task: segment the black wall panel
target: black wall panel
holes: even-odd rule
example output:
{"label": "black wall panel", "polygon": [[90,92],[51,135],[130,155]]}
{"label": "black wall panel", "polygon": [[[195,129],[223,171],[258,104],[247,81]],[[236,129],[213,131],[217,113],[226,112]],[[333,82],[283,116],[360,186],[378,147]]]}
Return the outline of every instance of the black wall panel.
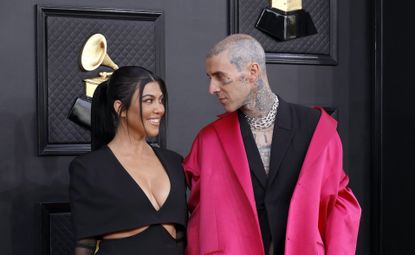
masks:
{"label": "black wall panel", "polygon": [[406,2],[398,5],[393,1],[389,0],[377,1],[379,8],[377,9],[378,25],[383,24],[378,31],[378,38],[382,45],[378,48],[377,55],[379,60],[378,64],[383,71],[378,73],[376,86],[379,91],[378,96],[378,123],[381,131],[377,136],[379,152],[378,157],[379,197],[380,202],[378,220],[380,234],[378,235],[379,241],[378,245],[380,254],[386,255],[391,254],[409,255],[414,253],[413,244],[413,231],[415,227],[415,210],[413,205],[414,197],[415,163],[414,159],[415,145],[415,120],[413,99],[415,91],[413,84],[413,59],[415,55],[414,45],[415,41],[409,34],[415,23],[412,18],[413,4]]}
{"label": "black wall panel", "polygon": [[[36,4],[98,8],[163,10],[165,17],[165,76],[169,92],[170,105],[167,135],[167,147],[185,155],[188,151],[196,132],[223,110],[208,93],[208,81],[205,75],[204,58],[207,51],[213,44],[228,34],[228,18],[227,1],[221,0],[200,1],[184,0],[180,1],[158,0],[126,0],[122,1],[96,0],[87,1],[65,0],[52,1],[2,0],[0,4],[0,75],[1,79],[0,108],[0,224],[0,249],[2,255],[20,254],[31,255],[41,255],[41,202],[64,202],[68,200],[68,177],[67,166],[74,156],[38,156],[37,114],[36,37]],[[370,254],[371,205],[370,200],[371,181],[369,176],[371,172],[370,157],[370,78],[370,26],[368,1],[338,1],[338,66],[268,64],[269,79],[273,90],[289,101],[309,105],[321,105],[337,109],[340,122],[339,130],[344,144],[345,168],[351,178],[351,186],[364,208],[357,254]]]}

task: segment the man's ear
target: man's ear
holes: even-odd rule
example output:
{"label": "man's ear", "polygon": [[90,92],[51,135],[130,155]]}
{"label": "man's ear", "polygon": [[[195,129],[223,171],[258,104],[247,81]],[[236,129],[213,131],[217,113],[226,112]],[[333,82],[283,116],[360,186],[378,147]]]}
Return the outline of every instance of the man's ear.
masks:
{"label": "man's ear", "polygon": [[258,78],[261,70],[259,64],[254,62],[249,65],[248,73],[249,71],[249,78],[250,82],[254,82],[257,81]]}
{"label": "man's ear", "polygon": [[126,112],[124,111],[121,112],[122,102],[119,100],[115,100],[113,104],[114,111],[118,114],[118,116],[122,117],[126,117]]}

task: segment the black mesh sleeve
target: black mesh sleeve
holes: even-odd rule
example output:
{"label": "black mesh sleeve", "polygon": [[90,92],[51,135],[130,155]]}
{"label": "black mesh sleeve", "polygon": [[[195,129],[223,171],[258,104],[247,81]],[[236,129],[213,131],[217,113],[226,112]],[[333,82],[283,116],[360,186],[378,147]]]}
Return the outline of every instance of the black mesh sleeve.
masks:
{"label": "black mesh sleeve", "polygon": [[97,245],[97,241],[94,239],[81,239],[83,240],[78,240],[75,245],[75,248],[74,255],[92,255],[95,253]]}

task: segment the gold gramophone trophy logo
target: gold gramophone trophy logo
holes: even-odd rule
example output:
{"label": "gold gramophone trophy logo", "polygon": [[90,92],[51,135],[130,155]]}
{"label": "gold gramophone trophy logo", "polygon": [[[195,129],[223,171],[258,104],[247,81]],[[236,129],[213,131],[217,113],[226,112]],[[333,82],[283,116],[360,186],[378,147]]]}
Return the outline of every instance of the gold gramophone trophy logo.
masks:
{"label": "gold gramophone trophy logo", "polygon": [[[85,89],[85,95],[77,97],[72,105],[68,114],[68,118],[75,123],[89,130],[91,125],[91,104],[93,95],[95,90],[99,85],[107,80],[112,74],[112,72],[99,72],[98,76],[90,78],[84,79]],[[82,49],[81,56],[81,66],[83,70],[88,71],[96,70],[101,65],[107,66],[114,70],[118,69],[118,65],[115,64],[107,54],[107,42],[104,35],[98,33],[89,37]]]}
{"label": "gold gramophone trophy logo", "polygon": [[279,41],[286,41],[318,33],[317,30],[309,13],[303,9],[302,0],[270,0],[270,6],[263,9],[255,25],[256,28]]}
{"label": "gold gramophone trophy logo", "polygon": [[[101,65],[109,67],[114,70],[118,70],[118,65],[113,62],[107,53],[107,42],[105,36],[99,33],[96,33],[88,38],[86,42],[83,47],[81,55],[81,64],[82,68],[86,71],[92,71],[97,69]],[[92,97],[94,92],[98,85],[107,80],[113,72],[99,72],[97,77],[90,78],[84,79],[86,96]]]}

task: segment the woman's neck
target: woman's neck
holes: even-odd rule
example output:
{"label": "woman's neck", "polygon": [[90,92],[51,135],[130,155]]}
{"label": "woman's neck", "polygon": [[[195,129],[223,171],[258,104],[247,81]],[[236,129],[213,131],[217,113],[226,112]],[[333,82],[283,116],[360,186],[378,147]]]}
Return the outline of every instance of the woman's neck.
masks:
{"label": "woman's neck", "polygon": [[123,128],[119,128],[116,133],[113,139],[108,145],[111,149],[114,149],[120,152],[128,154],[134,154],[138,153],[140,154],[149,146],[146,141],[145,136],[143,135],[134,134],[133,132],[129,132]]}

